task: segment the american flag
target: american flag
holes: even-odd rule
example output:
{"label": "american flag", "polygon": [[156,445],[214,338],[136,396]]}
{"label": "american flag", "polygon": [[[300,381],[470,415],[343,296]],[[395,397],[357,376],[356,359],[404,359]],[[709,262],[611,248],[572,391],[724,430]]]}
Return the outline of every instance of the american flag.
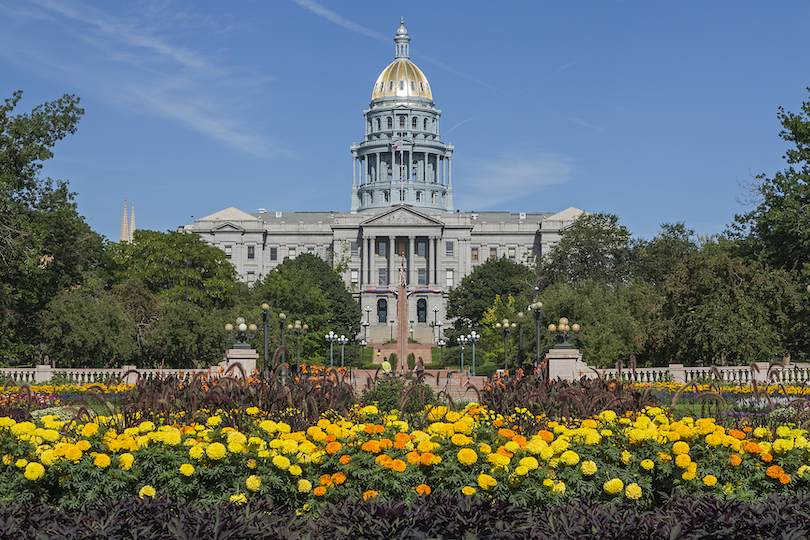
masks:
{"label": "american flag", "polygon": [[402,148],[403,144],[402,139],[397,140],[392,146],[392,150],[395,151],[399,149],[400,158],[401,160],[403,156],[403,152]]}

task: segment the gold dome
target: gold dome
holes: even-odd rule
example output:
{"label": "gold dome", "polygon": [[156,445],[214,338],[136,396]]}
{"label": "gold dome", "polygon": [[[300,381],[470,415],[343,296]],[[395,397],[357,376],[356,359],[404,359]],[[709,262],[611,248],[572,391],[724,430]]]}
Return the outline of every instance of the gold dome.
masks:
{"label": "gold dome", "polygon": [[389,97],[405,98],[412,97],[424,98],[432,100],[432,94],[428,80],[419,68],[409,60],[400,58],[396,60],[383,70],[375,83],[372,93],[372,100]]}

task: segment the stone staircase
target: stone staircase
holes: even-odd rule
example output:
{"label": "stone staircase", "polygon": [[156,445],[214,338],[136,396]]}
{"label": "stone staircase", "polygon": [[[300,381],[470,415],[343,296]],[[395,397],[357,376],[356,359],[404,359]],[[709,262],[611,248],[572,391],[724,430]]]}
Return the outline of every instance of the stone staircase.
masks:
{"label": "stone staircase", "polygon": [[[471,376],[467,373],[463,374],[453,370],[426,370],[424,381],[437,393],[444,391],[454,400],[471,401],[477,401],[477,395],[471,387],[481,389],[487,381],[488,377],[478,376]],[[353,369],[351,376],[351,383],[358,394],[368,383],[369,379],[383,376],[382,371],[371,370]],[[396,376],[405,376],[398,369]]]}

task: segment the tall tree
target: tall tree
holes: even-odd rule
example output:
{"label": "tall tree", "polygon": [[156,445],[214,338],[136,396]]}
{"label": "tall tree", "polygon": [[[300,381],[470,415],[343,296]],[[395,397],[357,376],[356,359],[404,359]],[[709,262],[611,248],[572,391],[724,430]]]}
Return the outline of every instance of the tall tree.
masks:
{"label": "tall tree", "polygon": [[749,186],[749,202],[753,208],[747,212],[736,216],[730,231],[731,237],[741,241],[742,253],[749,257],[761,255],[772,266],[800,272],[805,280],[810,280],[810,171],[810,102],[803,102],[800,114],[790,113],[779,107],[778,117],[783,128],[779,136],[796,147],[789,149],[783,157],[789,165],[786,169],[769,178],[764,175],[757,176],[755,182]]}
{"label": "tall tree", "polygon": [[553,283],[566,283],[571,284],[581,281],[593,280],[608,284],[617,284],[625,282],[628,278],[629,266],[628,262],[630,233],[620,224],[617,216],[613,214],[596,213],[598,214],[582,214],[563,234],[559,242],[553,246],[549,253],[540,259],[538,269],[538,286],[540,290]]}
{"label": "tall tree", "polygon": [[36,107],[29,113],[13,114],[23,94],[16,91],[0,108],[0,360],[7,362],[30,361],[40,340],[36,317],[49,301],[60,291],[82,283],[84,275],[89,272],[103,273],[106,265],[103,238],[93,232],[78,213],[66,183],[40,177],[43,162],[53,156],[52,149],[56,142],[75,132],[79,121],[84,112],[79,106],[79,98],[71,95]]}
{"label": "tall tree", "polygon": [[450,290],[448,305],[447,316],[456,318],[454,323],[456,330],[470,329],[479,323],[487,310],[491,308],[497,297],[507,298],[511,296],[518,298],[521,304],[533,291],[534,274],[531,268],[504,258],[486,261],[474,269],[470,274],[463,278],[458,286]]}
{"label": "tall tree", "polygon": [[150,291],[169,302],[185,302],[186,294],[189,302],[203,308],[228,307],[233,303],[238,287],[235,269],[226,258],[223,251],[206,243],[198,234],[172,231],[164,233],[146,230],[139,230],[134,233],[133,242],[114,243],[110,245],[113,261],[113,276],[115,283],[122,284],[134,278],[143,282]]}
{"label": "tall tree", "polygon": [[661,224],[661,229],[652,240],[637,239],[631,242],[631,261],[633,278],[652,284],[658,287],[662,287],[665,278],[684,257],[699,250],[698,241],[694,230],[686,228],[684,222],[678,222],[674,224],[665,223]]}

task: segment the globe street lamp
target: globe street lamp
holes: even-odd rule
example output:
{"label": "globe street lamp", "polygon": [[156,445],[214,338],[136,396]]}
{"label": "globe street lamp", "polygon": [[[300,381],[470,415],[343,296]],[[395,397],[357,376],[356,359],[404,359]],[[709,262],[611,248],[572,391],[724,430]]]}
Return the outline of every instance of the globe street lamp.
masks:
{"label": "globe street lamp", "polygon": [[[286,316],[284,313],[280,313],[278,316],[280,328],[281,340],[281,347],[286,349],[285,334],[285,330]],[[283,363],[286,359],[286,352],[284,352],[282,358]]]}
{"label": "globe street lamp", "polygon": [[511,332],[518,326],[515,322],[510,324],[509,320],[505,318],[501,323],[496,323],[495,326],[496,331],[500,332],[504,337],[504,370],[508,372],[508,337]]}
{"label": "globe street lamp", "polygon": [[443,350],[444,346],[448,343],[442,338],[440,338],[437,343],[440,349],[440,364],[443,365]]}
{"label": "globe street lamp", "polygon": [[309,331],[309,327],[308,324],[302,324],[300,320],[296,320],[294,324],[288,324],[287,329],[291,332],[296,336],[297,352],[297,365],[296,372],[300,372],[300,361],[301,341],[301,337]]}
{"label": "globe street lamp", "polygon": [[364,339],[360,341],[361,349],[361,361],[362,365],[365,365],[365,351],[367,347],[367,343],[365,339]]}
{"label": "globe street lamp", "polygon": [[473,330],[467,337],[467,341],[472,344],[472,376],[476,375],[475,346],[480,340],[480,335]]}
{"label": "globe street lamp", "polygon": [[461,347],[461,369],[462,375],[464,372],[464,349],[465,345],[468,341],[468,337],[463,335],[462,335],[457,338],[457,340]]}
{"label": "globe street lamp", "polygon": [[330,343],[330,368],[333,368],[333,349],[334,343],[340,339],[340,336],[336,334],[331,330],[325,337],[326,341]]}
{"label": "globe street lamp", "polygon": [[554,347],[560,349],[572,349],[575,347],[567,340],[572,339],[576,339],[581,327],[577,324],[569,325],[569,320],[563,316],[559,321],[559,325],[549,324],[548,329],[553,339],[557,340],[560,343]]}
{"label": "globe street lamp", "polygon": [[[226,324],[225,328],[228,333],[228,338],[235,340],[234,349],[249,349],[250,347],[247,343],[248,340],[253,338],[258,327],[254,324],[247,325],[244,318],[238,317],[236,320],[236,326],[230,323]],[[235,334],[232,332],[236,330]]]}
{"label": "globe street lamp", "polygon": [[536,326],[536,357],[535,366],[538,367],[541,363],[541,335],[543,311],[542,310],[543,305],[542,302],[536,302],[528,306],[528,311],[533,312],[535,316]]}
{"label": "globe street lamp", "polygon": [[364,310],[366,313],[366,320],[361,323],[364,329],[364,340],[368,342],[368,331],[370,324],[370,313],[373,309],[369,306],[367,306]]}
{"label": "globe street lamp", "polygon": [[269,326],[269,311],[270,307],[268,303],[261,304],[263,325],[264,341],[264,370],[267,371],[268,367],[268,348]]}
{"label": "globe street lamp", "polygon": [[518,366],[522,366],[524,358],[523,357],[523,339],[522,326],[524,317],[524,313],[522,311],[517,314],[518,318],[517,326],[518,328],[519,341],[518,362],[517,361]]}
{"label": "globe street lamp", "polygon": [[337,341],[341,346],[341,368],[345,367],[344,366],[344,349],[349,340],[345,335],[341,335],[338,339]]}

